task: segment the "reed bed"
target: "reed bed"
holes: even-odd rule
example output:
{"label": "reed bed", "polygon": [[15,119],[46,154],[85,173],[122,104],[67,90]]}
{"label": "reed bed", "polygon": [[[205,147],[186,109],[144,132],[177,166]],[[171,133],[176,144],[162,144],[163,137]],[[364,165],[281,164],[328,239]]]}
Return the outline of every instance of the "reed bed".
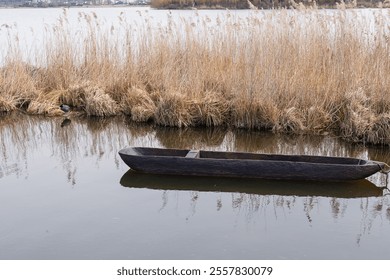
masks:
{"label": "reed bed", "polygon": [[24,110],[31,114],[60,115],[59,105],[63,103],[88,116],[110,116],[123,114],[138,122],[152,121],[159,125],[178,127],[203,126],[225,126],[297,134],[337,134],[350,141],[390,145],[390,82],[389,11],[379,9],[366,15],[355,10],[336,10],[329,12],[313,9],[296,10],[253,11],[241,17],[229,12],[212,18],[194,11],[192,18],[173,17],[171,12],[167,12],[167,21],[157,25],[147,12],[139,12],[143,24],[130,23],[123,13],[117,26],[107,24],[94,14],[79,13],[79,23],[83,25],[82,34],[73,32],[67,20],[66,9],[57,24],[46,28],[44,47],[35,53],[33,61],[26,60],[11,37],[8,41],[8,52],[2,57],[4,62],[0,69],[0,111]]}
{"label": "reed bed", "polygon": [[389,8],[390,4],[389,0],[345,0],[316,0],[318,1],[308,0],[297,1],[291,0],[280,0],[276,1],[268,0],[151,0],[151,7],[159,9],[218,9],[264,9],[287,8],[292,7],[296,8],[317,7],[331,8],[342,7],[352,8],[361,7],[370,8],[385,7]]}

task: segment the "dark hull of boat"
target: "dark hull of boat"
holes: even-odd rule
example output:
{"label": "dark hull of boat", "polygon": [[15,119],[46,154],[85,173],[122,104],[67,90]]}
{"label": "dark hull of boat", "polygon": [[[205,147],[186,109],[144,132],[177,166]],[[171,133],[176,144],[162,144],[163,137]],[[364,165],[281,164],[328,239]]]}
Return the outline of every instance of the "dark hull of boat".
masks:
{"label": "dark hull of boat", "polygon": [[141,173],[130,170],[121,177],[120,183],[122,186],[130,188],[142,188],[154,190],[173,191],[187,191],[210,192],[233,193],[256,195],[271,195],[286,196],[309,197],[359,198],[372,197],[380,197],[384,195],[383,193],[385,188],[379,187],[365,179],[354,181],[332,182],[298,181],[269,180],[248,178],[246,179],[238,178],[187,176],[152,174]]}
{"label": "dark hull of boat", "polygon": [[370,161],[352,158],[293,155],[282,155],[224,152],[199,151],[134,147],[130,148],[122,149],[119,153],[124,162],[133,170],[145,173],[196,176],[210,176],[227,177],[296,180],[335,181],[357,180],[366,178],[385,168],[385,164],[380,162]]}

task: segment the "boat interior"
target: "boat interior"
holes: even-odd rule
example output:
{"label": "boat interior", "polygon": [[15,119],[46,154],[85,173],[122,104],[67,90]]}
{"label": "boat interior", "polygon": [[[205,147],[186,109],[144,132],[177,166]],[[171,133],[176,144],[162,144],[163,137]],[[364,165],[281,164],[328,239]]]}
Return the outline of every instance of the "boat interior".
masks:
{"label": "boat interior", "polygon": [[239,160],[258,160],[281,161],[306,162],[311,163],[354,165],[361,165],[368,164],[366,160],[354,158],[337,157],[319,156],[297,155],[262,154],[238,152],[223,152],[215,151],[193,150],[167,149],[155,148],[135,147],[131,149],[133,154],[142,156],[177,157],[207,159],[216,159]]}

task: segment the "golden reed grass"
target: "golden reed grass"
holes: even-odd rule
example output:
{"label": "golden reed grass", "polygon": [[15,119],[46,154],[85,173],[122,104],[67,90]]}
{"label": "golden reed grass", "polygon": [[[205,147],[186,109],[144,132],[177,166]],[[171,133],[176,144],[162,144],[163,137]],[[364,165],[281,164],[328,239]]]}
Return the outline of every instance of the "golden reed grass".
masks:
{"label": "golden reed grass", "polygon": [[80,14],[79,20],[87,25],[82,36],[76,36],[71,32],[65,13],[57,25],[47,28],[45,36],[47,40],[42,50],[36,54],[35,63],[26,62],[21,53],[14,48],[3,58],[4,64],[0,69],[0,111],[24,110],[31,114],[58,115],[62,113],[57,107],[62,103],[72,106],[74,110],[90,116],[109,116],[123,114],[138,122],[152,121],[162,126],[217,126],[226,125],[248,129],[261,129],[300,134],[337,134],[351,141],[380,144],[390,144],[390,70],[389,20],[390,13],[380,9],[367,16],[351,10],[336,10],[329,12],[313,9],[299,10],[254,11],[240,17],[228,12],[213,19],[200,15],[195,11],[193,17],[176,19],[168,12],[166,24],[155,25],[146,12],[140,14],[144,19],[143,24],[128,23],[123,15],[119,16],[120,26],[113,26],[106,30],[96,14]]}
{"label": "golden reed grass", "polygon": [[290,7],[297,8],[303,8],[310,7],[314,8],[318,7],[327,8],[354,8],[358,7],[373,8],[386,8],[390,7],[390,0],[383,0],[385,1],[377,0],[319,0],[315,1],[311,0],[303,0],[299,1],[289,0],[280,0],[276,1],[268,0],[151,0],[151,7],[159,9],[190,9],[194,8],[199,9],[263,9],[290,8]]}

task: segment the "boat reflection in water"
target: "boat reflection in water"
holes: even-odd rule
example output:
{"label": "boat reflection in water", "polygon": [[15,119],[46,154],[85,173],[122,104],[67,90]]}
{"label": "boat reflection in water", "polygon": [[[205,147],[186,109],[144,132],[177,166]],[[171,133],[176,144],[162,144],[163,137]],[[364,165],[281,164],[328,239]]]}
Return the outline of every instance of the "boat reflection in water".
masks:
{"label": "boat reflection in water", "polygon": [[159,190],[193,191],[206,192],[223,192],[262,195],[296,196],[309,197],[324,197],[347,198],[380,197],[384,195],[386,188],[379,187],[367,180],[362,180],[343,182],[324,182],[302,181],[287,181],[275,180],[253,179],[231,178],[191,176],[163,175],[158,175],[141,173],[130,170],[121,177],[120,183],[122,186],[132,188],[143,188]]}

